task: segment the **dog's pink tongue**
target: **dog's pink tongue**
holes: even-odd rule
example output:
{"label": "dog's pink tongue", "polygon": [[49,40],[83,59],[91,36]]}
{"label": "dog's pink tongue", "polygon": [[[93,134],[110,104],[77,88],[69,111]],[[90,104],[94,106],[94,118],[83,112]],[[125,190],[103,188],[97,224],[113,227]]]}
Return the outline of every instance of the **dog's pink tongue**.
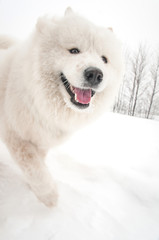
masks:
{"label": "dog's pink tongue", "polygon": [[79,103],[86,104],[90,103],[91,99],[91,89],[84,89],[74,88],[74,92],[76,95],[76,99]]}

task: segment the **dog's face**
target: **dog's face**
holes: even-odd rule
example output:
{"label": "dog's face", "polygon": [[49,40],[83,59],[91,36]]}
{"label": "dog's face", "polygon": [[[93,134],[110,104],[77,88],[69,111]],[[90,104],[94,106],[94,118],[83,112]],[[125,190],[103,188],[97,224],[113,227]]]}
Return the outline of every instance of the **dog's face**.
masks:
{"label": "dog's face", "polygon": [[83,111],[91,109],[94,104],[96,104],[98,96],[111,86],[112,87],[118,85],[118,81],[120,81],[122,69],[121,50],[120,42],[116,38],[110,29],[101,28],[94,25],[88,21],[80,17],[69,11],[65,15],[62,19],[53,19],[51,20],[45,19],[38,21],[37,28],[39,33],[41,52],[40,56],[41,66],[43,73],[49,80],[51,76],[55,79],[52,83],[56,89],[56,92],[60,92],[61,96],[68,107],[74,110]]}

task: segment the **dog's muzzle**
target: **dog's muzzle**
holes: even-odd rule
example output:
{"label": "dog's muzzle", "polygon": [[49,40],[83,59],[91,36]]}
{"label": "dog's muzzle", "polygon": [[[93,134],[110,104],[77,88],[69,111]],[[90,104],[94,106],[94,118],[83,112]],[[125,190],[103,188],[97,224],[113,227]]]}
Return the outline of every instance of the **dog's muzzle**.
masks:
{"label": "dog's muzzle", "polygon": [[62,81],[66,90],[70,96],[71,98],[70,97],[71,102],[79,108],[82,109],[88,108],[91,101],[91,98],[94,96],[96,88],[97,90],[99,86],[103,79],[103,74],[101,70],[95,67],[88,67],[88,68],[84,70],[83,75],[84,80],[83,84],[83,88],[79,88],[71,85],[70,83],[64,74],[62,72],[60,75]]}

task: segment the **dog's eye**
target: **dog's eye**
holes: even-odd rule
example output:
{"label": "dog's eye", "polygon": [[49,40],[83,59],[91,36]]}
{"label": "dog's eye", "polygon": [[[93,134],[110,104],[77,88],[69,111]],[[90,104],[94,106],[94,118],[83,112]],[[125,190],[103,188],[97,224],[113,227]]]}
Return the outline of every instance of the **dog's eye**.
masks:
{"label": "dog's eye", "polygon": [[68,51],[72,54],[76,54],[80,53],[80,50],[77,48],[73,48]]}
{"label": "dog's eye", "polygon": [[104,63],[108,63],[108,59],[104,56],[101,57],[104,62]]}

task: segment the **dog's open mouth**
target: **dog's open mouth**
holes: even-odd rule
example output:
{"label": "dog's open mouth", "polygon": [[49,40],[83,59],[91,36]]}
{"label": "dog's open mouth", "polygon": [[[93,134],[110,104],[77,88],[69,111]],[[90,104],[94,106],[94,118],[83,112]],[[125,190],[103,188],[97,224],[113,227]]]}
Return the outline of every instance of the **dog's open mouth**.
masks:
{"label": "dog's open mouth", "polygon": [[96,92],[91,89],[85,89],[77,88],[73,86],[69,83],[67,79],[63,73],[61,73],[60,76],[62,81],[64,85],[66,90],[70,96],[71,98],[71,102],[78,107],[82,109],[84,109],[88,107],[89,107],[90,102],[92,97],[93,97],[95,93]]}

